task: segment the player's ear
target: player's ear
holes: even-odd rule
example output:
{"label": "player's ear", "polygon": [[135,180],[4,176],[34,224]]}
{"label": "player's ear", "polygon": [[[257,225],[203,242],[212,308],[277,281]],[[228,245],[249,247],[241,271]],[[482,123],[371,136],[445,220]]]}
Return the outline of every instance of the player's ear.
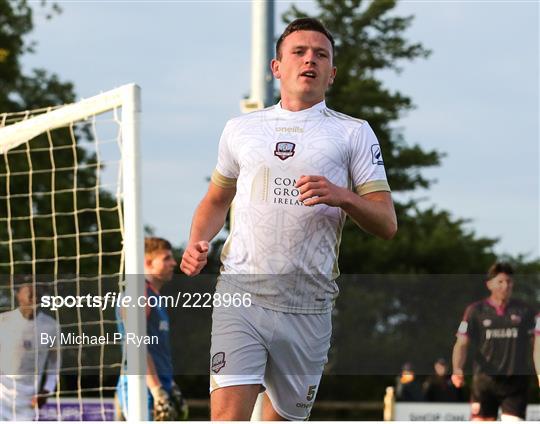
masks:
{"label": "player's ear", "polygon": [[280,61],[276,59],[272,59],[271,63],[270,65],[273,76],[277,79],[280,79],[281,76],[279,68],[280,68]]}
{"label": "player's ear", "polygon": [[152,264],[154,258],[153,255],[145,255],[144,260],[144,264],[145,268],[149,268],[153,265]]}
{"label": "player's ear", "polygon": [[332,85],[335,79],[337,71],[337,69],[334,65],[329,79],[329,85]]}

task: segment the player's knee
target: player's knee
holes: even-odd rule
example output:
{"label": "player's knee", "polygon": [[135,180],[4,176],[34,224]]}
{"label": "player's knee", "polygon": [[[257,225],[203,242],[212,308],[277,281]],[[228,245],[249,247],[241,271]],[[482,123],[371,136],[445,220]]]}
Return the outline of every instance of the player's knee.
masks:
{"label": "player's knee", "polygon": [[210,409],[212,421],[249,421],[252,413],[259,387],[258,385],[246,385],[244,386],[235,386],[216,389],[211,394],[211,407]]}
{"label": "player's knee", "polygon": [[212,401],[210,410],[211,414],[211,421],[249,421],[251,417],[251,412],[245,404],[216,402]]}

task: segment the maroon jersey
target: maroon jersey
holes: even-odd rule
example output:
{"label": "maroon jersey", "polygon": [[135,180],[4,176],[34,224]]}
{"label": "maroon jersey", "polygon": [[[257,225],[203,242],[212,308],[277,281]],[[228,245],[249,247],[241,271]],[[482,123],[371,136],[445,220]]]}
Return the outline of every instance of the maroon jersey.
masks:
{"label": "maroon jersey", "polygon": [[[469,338],[474,350],[474,373],[484,373],[490,375],[523,375],[530,374],[531,342],[534,331],[540,332],[540,315],[536,315],[534,310],[525,302],[511,299],[505,307],[498,307],[490,302],[489,298],[470,305],[466,308],[463,319],[458,330],[458,335],[463,335]],[[535,328],[535,314],[537,323]]]}

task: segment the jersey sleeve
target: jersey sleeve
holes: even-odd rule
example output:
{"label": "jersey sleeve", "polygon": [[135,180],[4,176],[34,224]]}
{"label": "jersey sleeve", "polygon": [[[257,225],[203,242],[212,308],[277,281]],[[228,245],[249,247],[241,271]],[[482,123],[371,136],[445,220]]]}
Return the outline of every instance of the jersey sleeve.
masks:
{"label": "jersey sleeve", "polygon": [[476,322],[474,318],[474,310],[473,305],[470,305],[465,311],[457,331],[456,336],[464,336],[470,338],[475,338],[477,334]]}
{"label": "jersey sleeve", "polygon": [[350,163],[350,168],[352,185],[357,194],[362,195],[378,191],[391,191],[387,181],[380,145],[375,134],[367,122],[364,122],[358,129],[353,140]]}
{"label": "jersey sleeve", "polygon": [[231,120],[226,125],[222,133],[219,143],[217,165],[211,177],[211,181],[218,186],[224,188],[232,188],[236,186],[236,181],[239,174],[239,166],[231,148],[231,139],[233,134]]}

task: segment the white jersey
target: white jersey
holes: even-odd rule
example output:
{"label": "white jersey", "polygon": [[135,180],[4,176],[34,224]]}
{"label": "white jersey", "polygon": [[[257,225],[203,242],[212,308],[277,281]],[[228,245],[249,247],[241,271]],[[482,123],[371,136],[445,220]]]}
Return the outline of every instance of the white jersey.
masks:
{"label": "white jersey", "polygon": [[317,313],[329,311],[338,292],[335,280],[339,274],[337,263],[341,232],[346,216],[342,209],[325,205],[306,206],[298,200],[299,192],[294,185],[302,175],[324,176],[333,184],[355,190],[360,195],[378,191],[390,191],[387,181],[378,140],[367,122],[330,110],[324,101],[308,109],[296,112],[285,110],[278,105],[232,119],[226,125],[220,141],[217,166],[212,176],[212,182],[221,187],[237,187],[236,196],[233,203],[232,229],[223,249],[221,274],[217,290],[223,292],[251,292],[253,303],[282,312]]}
{"label": "white jersey", "polygon": [[[0,420],[34,420],[35,412],[31,405],[31,399],[38,393],[44,372],[48,373],[44,388],[50,392],[55,390],[59,366],[58,344],[59,340],[59,328],[55,320],[42,312],[38,312],[34,320],[26,319],[18,309],[0,314]],[[41,343],[43,335],[48,335],[47,341],[54,340],[52,348],[49,343]]]}

